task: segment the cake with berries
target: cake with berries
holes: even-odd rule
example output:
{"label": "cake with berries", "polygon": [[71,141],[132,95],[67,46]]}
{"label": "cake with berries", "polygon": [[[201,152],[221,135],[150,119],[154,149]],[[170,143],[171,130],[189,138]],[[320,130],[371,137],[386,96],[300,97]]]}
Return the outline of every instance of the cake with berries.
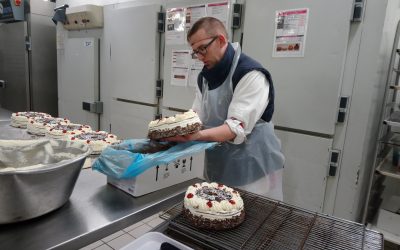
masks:
{"label": "cake with berries", "polygon": [[31,118],[40,117],[51,117],[51,115],[45,113],[39,112],[27,111],[29,112],[20,112],[12,113],[10,125],[14,127],[21,128],[27,128],[27,124],[29,119]]}
{"label": "cake with berries", "polygon": [[215,230],[224,230],[236,227],[244,221],[245,217],[245,213],[243,201],[239,193],[235,190],[222,184],[202,182],[204,183],[198,183],[188,187],[185,195],[183,207],[183,216],[194,226],[199,228]]}
{"label": "cake with berries", "polygon": [[46,134],[45,132],[46,137],[54,139],[68,140],[70,138],[71,134],[72,136],[80,134],[84,132],[88,132],[92,130],[90,126],[86,125],[76,124],[71,123],[69,124],[58,124],[52,127],[46,127]]}
{"label": "cake with berries", "polygon": [[160,119],[155,120],[150,122],[148,126],[148,138],[155,140],[163,138],[170,137],[178,135],[184,135],[196,132],[202,129],[202,124],[197,113],[192,110],[182,113],[174,115],[176,116],[167,117]]}
{"label": "cake with berries", "polygon": [[32,117],[34,118],[29,118],[27,125],[27,132],[34,135],[44,136],[46,132],[46,128],[49,127],[53,127],[59,124],[66,125],[70,123],[69,119],[64,118],[46,117]]}
{"label": "cake with berries", "polygon": [[108,133],[109,132],[103,131],[87,131],[89,132],[84,132],[79,134],[73,135],[70,136],[70,140],[76,141],[80,141],[86,143],[90,146],[92,150],[92,154],[99,154],[109,145],[119,142],[116,135]]}

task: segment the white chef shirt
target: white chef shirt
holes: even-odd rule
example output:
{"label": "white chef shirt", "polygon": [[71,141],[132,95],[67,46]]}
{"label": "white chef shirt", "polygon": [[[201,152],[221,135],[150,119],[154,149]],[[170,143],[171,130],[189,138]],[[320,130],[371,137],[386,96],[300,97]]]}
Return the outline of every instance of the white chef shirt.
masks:
{"label": "white chef shirt", "polygon": [[[234,144],[240,144],[244,142],[247,135],[251,133],[256,123],[261,117],[267,107],[269,100],[269,83],[265,76],[262,72],[254,70],[244,75],[237,85],[234,91],[231,103],[229,104],[227,119],[225,122],[230,128],[232,132],[236,134],[236,136],[232,142]],[[202,94],[198,86],[196,88],[196,96],[193,104],[192,109],[201,115],[201,106]]]}

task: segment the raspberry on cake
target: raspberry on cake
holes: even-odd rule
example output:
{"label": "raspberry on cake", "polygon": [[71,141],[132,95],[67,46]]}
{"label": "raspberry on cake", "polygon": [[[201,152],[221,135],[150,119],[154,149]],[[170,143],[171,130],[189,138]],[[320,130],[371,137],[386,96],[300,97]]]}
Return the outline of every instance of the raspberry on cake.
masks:
{"label": "raspberry on cake", "polygon": [[44,136],[46,132],[46,127],[53,127],[59,124],[66,125],[70,123],[69,119],[64,118],[46,117],[36,117],[32,118],[29,118],[27,125],[27,132],[31,134],[37,135]]}
{"label": "raspberry on cake", "polygon": [[103,131],[88,131],[90,132],[86,132],[76,135],[72,135],[70,136],[70,140],[76,141],[80,141],[86,143],[90,146],[92,150],[92,154],[99,154],[109,145],[119,142],[116,135],[108,133],[109,132]]}
{"label": "raspberry on cake", "polygon": [[10,125],[14,127],[21,128],[27,128],[28,119],[30,118],[39,117],[51,117],[51,115],[45,113],[39,112],[27,111],[29,112],[20,112],[12,113]]}
{"label": "raspberry on cake", "polygon": [[91,131],[91,127],[87,125],[75,124],[71,123],[66,125],[62,124],[58,124],[52,127],[46,127],[46,137],[54,139],[60,139],[65,140],[69,139],[69,135],[73,135],[82,134],[80,133]]}
{"label": "raspberry on cake", "polygon": [[174,115],[176,116],[161,118],[163,119],[158,119],[150,122],[148,128],[148,138],[155,140],[158,139],[180,135],[184,135],[196,132],[202,129],[202,124],[196,112],[190,110],[184,113]]}
{"label": "raspberry on cake", "polygon": [[245,218],[245,214],[243,201],[239,193],[233,189],[222,184],[202,182],[204,183],[198,183],[188,187],[185,195],[183,209],[183,216],[196,227],[205,229],[220,230],[224,230],[233,228],[241,224]]}

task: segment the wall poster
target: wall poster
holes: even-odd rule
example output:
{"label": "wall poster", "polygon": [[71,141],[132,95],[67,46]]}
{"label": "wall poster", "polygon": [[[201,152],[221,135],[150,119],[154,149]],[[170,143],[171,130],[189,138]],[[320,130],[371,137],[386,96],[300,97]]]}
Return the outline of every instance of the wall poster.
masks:
{"label": "wall poster", "polygon": [[171,85],[177,86],[186,87],[188,83],[189,71],[191,62],[191,58],[190,51],[188,50],[172,50],[171,75]]}
{"label": "wall poster", "polygon": [[276,11],[275,28],[274,42],[273,46],[273,50],[272,57],[304,57],[304,53],[306,37],[308,22],[309,11],[308,7],[303,9],[281,10]]}
{"label": "wall poster", "polygon": [[186,40],[185,39],[185,9],[183,8],[170,8],[172,9],[167,9],[166,18],[166,44],[184,44]]}
{"label": "wall poster", "polygon": [[206,7],[205,5],[201,5],[199,6],[195,6],[187,7],[186,12],[186,32],[188,32],[194,23],[201,18],[206,16]]}
{"label": "wall poster", "polygon": [[229,10],[229,6],[228,2],[221,2],[219,3],[209,3],[207,6],[207,16],[213,17],[218,19],[223,23],[227,30],[229,30],[229,27],[227,27],[228,22]]}

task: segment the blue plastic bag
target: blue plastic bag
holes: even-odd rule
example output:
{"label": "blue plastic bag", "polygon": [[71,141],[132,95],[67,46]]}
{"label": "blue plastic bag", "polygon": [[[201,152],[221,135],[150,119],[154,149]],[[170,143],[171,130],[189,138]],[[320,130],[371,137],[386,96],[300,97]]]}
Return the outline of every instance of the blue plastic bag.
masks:
{"label": "blue plastic bag", "polygon": [[[105,149],[94,163],[92,168],[108,176],[118,179],[128,179],[137,176],[152,167],[169,163],[181,158],[202,152],[203,150],[214,147],[218,143],[214,142],[204,142],[194,141],[183,143],[173,144],[166,142],[156,142],[145,139],[129,139],[131,140],[126,140],[114,146],[108,147]],[[156,147],[161,147],[160,146],[171,147],[167,150],[149,154],[144,154],[142,152],[151,150]]]}

